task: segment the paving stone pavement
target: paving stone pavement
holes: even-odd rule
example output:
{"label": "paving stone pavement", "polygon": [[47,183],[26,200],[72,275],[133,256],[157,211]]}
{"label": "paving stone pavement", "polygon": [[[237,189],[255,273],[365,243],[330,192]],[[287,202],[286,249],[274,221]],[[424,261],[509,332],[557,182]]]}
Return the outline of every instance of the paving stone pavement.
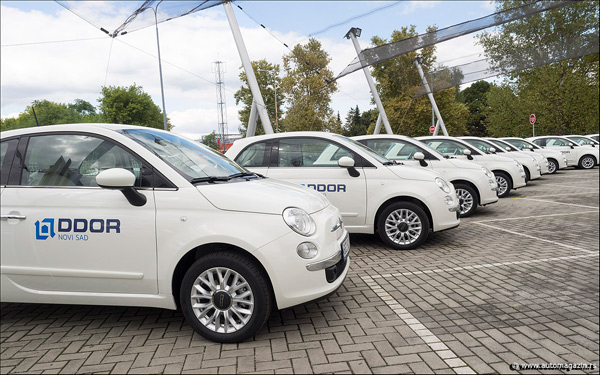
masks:
{"label": "paving stone pavement", "polygon": [[568,169],[532,182],[497,203],[481,209],[473,217],[462,219],[459,229],[431,234],[425,246],[412,251],[390,251],[375,236],[352,235],[351,270],[342,287],[330,297],[272,314],[267,324],[253,340],[237,344],[215,344],[200,337],[186,324],[181,312],[148,308],[2,303],[1,308],[0,339],[0,373],[7,373],[518,373],[550,373],[542,370],[511,371],[508,364],[595,364],[595,370],[573,370],[568,373],[599,373],[599,169],[589,171]]}

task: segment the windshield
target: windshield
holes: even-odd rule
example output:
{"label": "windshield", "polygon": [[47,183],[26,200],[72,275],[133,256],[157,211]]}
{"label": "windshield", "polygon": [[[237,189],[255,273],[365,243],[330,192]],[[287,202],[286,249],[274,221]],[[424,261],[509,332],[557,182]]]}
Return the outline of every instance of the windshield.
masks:
{"label": "windshield", "polygon": [[[501,140],[493,139],[489,139],[488,141],[496,145],[501,148],[505,151],[513,152],[515,151],[519,151],[519,149],[518,149],[512,145]],[[508,151],[507,149],[508,147]]]}
{"label": "windshield", "polygon": [[140,144],[147,149],[151,151],[176,170],[187,179],[191,181],[198,178],[221,177],[225,178],[242,173],[249,172],[224,156],[219,153],[201,145],[174,134],[154,130],[150,129],[130,129],[122,130],[122,133]]}
{"label": "windshield", "polygon": [[392,164],[394,163],[390,160],[380,155],[376,152],[370,148],[352,139],[336,134],[334,135],[339,138],[341,141],[349,143],[358,147],[363,151],[383,164]]}
{"label": "windshield", "polygon": [[534,149],[540,149],[540,147],[535,144],[529,142],[521,139],[504,139],[506,142],[516,147],[520,150],[529,150],[531,145]]}
{"label": "windshield", "polygon": [[591,145],[596,144],[598,143],[588,138],[581,136],[568,136],[567,138],[574,141],[578,144],[581,145]]}
{"label": "windshield", "polygon": [[361,143],[366,141],[366,146],[369,147],[389,159],[394,160],[410,160],[414,159],[414,154],[417,152],[423,152],[427,158],[427,153],[438,159],[444,159],[444,156],[434,149],[418,141],[410,141],[405,139],[387,138],[375,138],[363,139]]}
{"label": "windshield", "polygon": [[421,142],[445,156],[450,156],[465,155],[463,151],[468,150],[475,155],[479,155],[479,152],[469,146],[462,143],[462,142],[451,139],[431,139],[427,138],[418,140]]}
{"label": "windshield", "polygon": [[504,152],[502,149],[495,145],[486,141],[481,140],[477,139],[463,139],[464,141],[468,143],[487,154],[491,154],[491,148],[494,148],[496,152],[500,153]]}

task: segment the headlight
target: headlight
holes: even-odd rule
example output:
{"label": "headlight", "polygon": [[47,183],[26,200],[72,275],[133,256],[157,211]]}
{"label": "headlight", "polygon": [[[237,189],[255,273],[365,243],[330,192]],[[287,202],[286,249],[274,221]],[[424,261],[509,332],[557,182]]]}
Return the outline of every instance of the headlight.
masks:
{"label": "headlight", "polygon": [[284,220],[289,227],[296,232],[304,236],[310,236],[315,233],[316,229],[316,225],[313,219],[302,209],[293,207],[289,207],[284,210],[282,215]]}
{"label": "headlight", "polygon": [[493,180],[494,177],[493,173],[486,168],[484,167],[481,168],[481,169],[485,175],[489,178],[492,178]]}
{"label": "headlight", "polygon": [[436,176],[435,181],[439,188],[447,194],[449,194],[451,190],[449,186],[445,181],[438,177],[437,178]]}

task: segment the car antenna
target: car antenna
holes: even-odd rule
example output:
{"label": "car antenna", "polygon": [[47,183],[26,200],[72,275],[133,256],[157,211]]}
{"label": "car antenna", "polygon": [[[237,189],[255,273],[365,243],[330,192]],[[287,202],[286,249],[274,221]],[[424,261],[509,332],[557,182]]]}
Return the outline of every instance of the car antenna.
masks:
{"label": "car antenna", "polygon": [[34,106],[35,105],[32,105],[32,109],[36,122],[37,126],[39,127],[40,125],[35,111]]}

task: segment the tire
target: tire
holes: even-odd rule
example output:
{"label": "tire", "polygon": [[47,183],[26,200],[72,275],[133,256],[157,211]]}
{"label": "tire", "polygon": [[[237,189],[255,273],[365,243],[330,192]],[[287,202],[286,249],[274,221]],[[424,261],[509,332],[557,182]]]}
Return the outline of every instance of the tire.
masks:
{"label": "tire", "polygon": [[531,179],[531,175],[528,169],[529,168],[524,167],[525,175],[526,175],[525,178],[525,182],[528,183]]}
{"label": "tire", "polygon": [[476,211],[478,204],[479,199],[476,190],[470,186],[462,183],[458,183],[454,185],[458,197],[460,201],[460,208],[459,212],[461,217],[467,217],[472,215]]}
{"label": "tire", "polygon": [[187,321],[198,334],[209,340],[222,343],[231,343],[243,341],[255,335],[268,319],[272,306],[272,299],[269,286],[262,274],[248,259],[238,254],[227,252],[215,252],[207,255],[197,260],[187,271],[182,281],[180,292],[180,302],[183,313]]}
{"label": "tire", "polygon": [[499,171],[494,171],[494,173],[496,177],[496,181],[498,185],[499,190],[498,191],[498,196],[499,198],[503,198],[507,196],[509,194],[512,189],[513,184],[511,180],[505,172]]}
{"label": "tire", "polygon": [[596,159],[591,155],[584,155],[584,156],[580,158],[578,165],[579,168],[584,169],[592,169],[596,164]]}
{"label": "tire", "polygon": [[559,165],[557,161],[553,159],[548,159],[548,166],[549,174],[553,174],[557,172],[559,168]]}
{"label": "tire", "polygon": [[416,204],[408,202],[395,202],[388,205],[381,213],[378,219],[378,232],[381,239],[387,246],[397,250],[407,250],[416,248],[422,244],[427,238],[429,231],[429,220],[424,210]]}

